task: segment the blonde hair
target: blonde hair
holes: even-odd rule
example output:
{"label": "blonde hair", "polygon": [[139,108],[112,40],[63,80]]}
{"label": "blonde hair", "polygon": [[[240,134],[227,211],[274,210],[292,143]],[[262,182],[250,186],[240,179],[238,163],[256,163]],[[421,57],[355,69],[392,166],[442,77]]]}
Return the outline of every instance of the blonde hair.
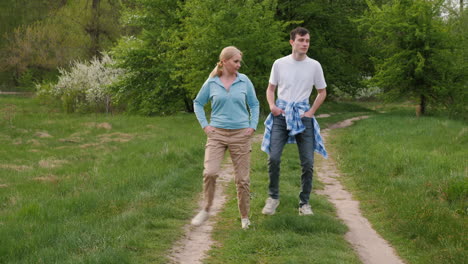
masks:
{"label": "blonde hair", "polygon": [[224,48],[221,52],[219,56],[219,61],[216,65],[212,72],[210,73],[210,77],[213,77],[218,76],[218,77],[222,76],[223,72],[223,60],[228,60],[234,56],[238,54],[242,56],[243,54],[239,49],[234,46],[229,46]]}

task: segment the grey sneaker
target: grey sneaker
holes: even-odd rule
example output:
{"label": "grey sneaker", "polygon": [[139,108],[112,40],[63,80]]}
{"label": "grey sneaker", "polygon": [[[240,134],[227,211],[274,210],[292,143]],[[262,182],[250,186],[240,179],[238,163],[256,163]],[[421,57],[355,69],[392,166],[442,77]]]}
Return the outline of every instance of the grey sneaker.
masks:
{"label": "grey sneaker", "polygon": [[310,205],[309,204],[305,204],[299,208],[299,215],[313,215],[313,212]]}
{"label": "grey sneaker", "polygon": [[270,197],[266,200],[266,203],[262,211],[262,214],[268,215],[272,215],[275,214],[276,209],[278,206],[280,202],[279,203],[279,199],[274,199]]}
{"label": "grey sneaker", "polygon": [[209,213],[207,212],[208,211],[202,210],[192,219],[191,224],[195,226],[199,226],[203,224],[208,218],[209,217]]}
{"label": "grey sneaker", "polygon": [[242,218],[241,221],[242,229],[248,229],[250,225],[250,222],[248,218]]}

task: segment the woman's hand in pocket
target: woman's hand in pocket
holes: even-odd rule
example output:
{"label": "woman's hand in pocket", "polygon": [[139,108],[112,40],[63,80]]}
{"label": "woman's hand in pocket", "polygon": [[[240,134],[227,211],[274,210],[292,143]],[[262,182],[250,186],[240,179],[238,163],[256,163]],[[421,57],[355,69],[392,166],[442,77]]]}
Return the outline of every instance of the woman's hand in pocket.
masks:
{"label": "woman's hand in pocket", "polygon": [[249,136],[253,135],[255,131],[253,128],[246,128],[244,131],[244,135]]}
{"label": "woman's hand in pocket", "polygon": [[211,126],[207,126],[203,128],[204,132],[208,135],[210,133],[214,132],[215,130],[215,128]]}

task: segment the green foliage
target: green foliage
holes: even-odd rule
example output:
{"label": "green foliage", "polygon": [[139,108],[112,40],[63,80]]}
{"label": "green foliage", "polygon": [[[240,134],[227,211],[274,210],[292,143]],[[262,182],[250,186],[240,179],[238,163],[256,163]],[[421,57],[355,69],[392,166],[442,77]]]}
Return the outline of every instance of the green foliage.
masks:
{"label": "green foliage", "polygon": [[264,98],[271,67],[275,59],[282,56],[281,52],[290,45],[283,39],[286,35],[284,32],[286,24],[274,20],[276,1],[267,0],[261,1],[251,1],[253,0],[224,2],[213,0],[207,1],[191,0],[186,2],[181,11],[180,16],[182,22],[181,29],[178,33],[178,41],[173,42],[174,48],[179,53],[174,55],[178,69],[172,73],[172,78],[182,80],[180,86],[188,92],[190,96],[194,97],[216,64],[219,60],[219,54],[224,47],[232,45],[238,47],[243,53],[243,65],[240,71],[248,75],[256,89],[260,102],[267,103]]}
{"label": "green foliage", "polygon": [[177,80],[171,79],[170,75],[175,69],[174,61],[169,55],[170,48],[167,42],[176,37],[172,33],[178,26],[178,21],[176,14],[179,2],[170,0],[138,0],[135,7],[130,9],[123,15],[123,19],[127,26],[143,28],[142,32],[136,37],[123,37],[111,53],[116,59],[118,67],[125,68],[128,73],[122,81],[112,87],[119,103],[127,105],[127,111],[147,115],[160,115],[169,114],[184,109],[184,104],[191,104],[189,98],[185,96],[185,91],[176,86]]}
{"label": "green foliage", "polygon": [[115,89],[121,99],[126,100],[131,111],[147,114],[162,114],[180,110],[192,111],[192,100],[217,62],[220,51],[226,46],[235,45],[244,52],[244,65],[241,71],[250,77],[260,98],[264,96],[270,68],[274,60],[281,56],[281,52],[288,44],[283,39],[284,35],[283,30],[284,24],[274,20],[276,2],[271,0],[257,1],[250,0],[242,1],[199,1],[193,0],[181,2],[161,1],[138,1],[137,10],[124,16],[127,22],[145,28],[139,36],[121,40],[113,52],[118,60],[119,66],[128,69],[130,73]]}
{"label": "green foliage", "polygon": [[[122,28],[118,24],[121,1],[101,0],[97,11],[92,8],[90,1],[83,0],[75,1],[54,1],[44,0],[33,3],[28,3],[21,7],[14,5],[9,7],[13,13],[18,12],[19,9],[28,8],[32,10],[30,15],[23,19],[16,28],[7,30],[2,40],[4,45],[0,45],[0,71],[7,72],[13,75],[13,80],[21,87],[24,83],[24,79],[33,73],[33,79],[39,83],[50,78],[50,73],[57,73],[57,67],[67,67],[72,60],[89,59],[97,53],[113,45],[122,32]],[[40,9],[41,15],[35,13]],[[27,75],[22,77],[23,73]]]}
{"label": "green foliage", "polygon": [[[450,106],[448,108],[452,116],[461,117],[466,120],[468,119],[468,111],[466,102],[468,101],[468,93],[467,89],[468,85],[468,75],[466,74],[468,71],[468,49],[466,48],[468,45],[468,10],[465,6],[465,9],[449,10],[448,12],[452,14],[448,18],[449,31],[455,43],[455,49],[450,52],[450,59],[449,64],[451,68],[451,71],[445,73],[445,78],[448,82],[448,85],[442,90],[445,94],[441,95],[445,97],[445,105]],[[466,0],[464,4],[466,7]]]}
{"label": "green foliage", "polygon": [[[19,27],[23,25],[28,25],[33,23],[36,21],[41,20],[48,16],[49,11],[56,10],[66,4],[67,0],[37,0],[33,1],[25,0],[2,0],[0,3],[0,37],[4,36],[4,34],[12,32],[14,29]],[[2,47],[4,42],[3,39],[0,38],[0,47]]]}
{"label": "green foliage", "polygon": [[23,91],[26,90],[26,91],[32,87],[34,87],[34,78],[33,74],[31,70],[28,70],[21,75],[18,81],[19,85],[18,89]]}
{"label": "green foliage", "polygon": [[[352,21],[360,16],[367,8],[364,0],[353,1],[345,0],[320,0],[316,1],[300,0],[280,0],[277,14],[278,18],[286,21],[295,20],[300,20],[304,22],[300,25],[309,29],[311,33],[311,42],[309,52],[309,56],[319,61],[322,65],[327,83],[329,87],[327,87],[328,94],[333,97],[339,97],[347,94],[353,96],[357,94],[358,90],[362,88],[362,80],[364,76],[369,76],[373,71],[369,58],[369,49],[363,40],[362,33],[358,32],[356,24]],[[288,29],[296,27],[298,25],[291,25]]]}
{"label": "green foliage", "polygon": [[[459,11],[445,6],[445,15],[441,15],[442,0],[377,0],[373,1],[319,0],[242,0],[238,1],[190,0],[92,0],[62,1],[40,0],[36,1],[6,0],[0,4],[0,30],[7,33],[0,44],[0,76],[2,87],[19,86],[23,90],[29,90],[33,82],[46,82],[54,78],[57,67],[66,68],[72,60],[85,60],[118,43],[111,51],[120,68],[126,69],[130,73],[112,88],[115,98],[131,112],[148,115],[173,113],[182,110],[193,111],[192,100],[214,66],[222,48],[233,44],[244,52],[242,72],[248,75],[256,89],[263,111],[267,111],[265,91],[271,66],[274,60],[291,52],[287,32],[299,24],[311,30],[311,57],[322,63],[331,97],[369,97],[384,89],[388,98],[411,97],[409,99],[420,98],[423,112],[427,102],[433,111],[449,109],[453,116],[466,118],[468,55],[465,48],[468,44],[467,10]],[[369,84],[363,81],[371,76],[373,80]]]}
{"label": "green foliage", "polygon": [[19,79],[24,72],[33,69],[53,70],[59,66],[64,66],[73,58],[79,57],[82,53],[79,48],[71,50],[69,46],[74,42],[81,42],[81,39],[73,33],[78,33],[71,28],[64,29],[70,24],[36,22],[31,25],[20,27],[14,30],[14,32],[6,36],[7,45],[2,49],[1,54],[4,59],[0,64],[2,70],[14,70]]}
{"label": "green foliage", "polygon": [[367,1],[370,9],[359,21],[361,30],[367,33],[368,43],[374,47],[375,56],[372,58],[376,68],[376,72],[371,81],[372,85],[382,88],[391,99],[403,97],[410,98],[420,98],[421,109],[424,114],[426,102],[435,106],[442,105],[449,108],[465,103],[467,90],[460,88],[466,86],[466,77],[463,77],[462,70],[466,70],[466,62],[456,63],[461,47],[449,32],[447,22],[441,17],[441,7],[442,1],[427,1],[423,0],[411,1],[396,0],[378,7],[371,1]]}

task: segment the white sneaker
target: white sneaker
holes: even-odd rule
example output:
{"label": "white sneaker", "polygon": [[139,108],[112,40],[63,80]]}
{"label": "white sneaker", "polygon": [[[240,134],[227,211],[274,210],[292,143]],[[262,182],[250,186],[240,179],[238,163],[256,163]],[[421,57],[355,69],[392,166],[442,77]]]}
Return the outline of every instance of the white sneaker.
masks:
{"label": "white sneaker", "polygon": [[275,214],[276,209],[278,206],[280,202],[279,203],[279,199],[274,199],[270,197],[266,200],[266,203],[262,211],[262,214],[268,215],[272,215]]}
{"label": "white sneaker", "polygon": [[313,215],[313,212],[310,205],[309,204],[305,204],[299,208],[299,215]]}
{"label": "white sneaker", "polygon": [[250,222],[248,218],[242,218],[241,221],[242,229],[248,229],[250,225]]}
{"label": "white sneaker", "polygon": [[209,213],[207,212],[208,211],[202,210],[192,219],[191,224],[195,226],[199,226],[203,224],[208,218],[209,217]]}

